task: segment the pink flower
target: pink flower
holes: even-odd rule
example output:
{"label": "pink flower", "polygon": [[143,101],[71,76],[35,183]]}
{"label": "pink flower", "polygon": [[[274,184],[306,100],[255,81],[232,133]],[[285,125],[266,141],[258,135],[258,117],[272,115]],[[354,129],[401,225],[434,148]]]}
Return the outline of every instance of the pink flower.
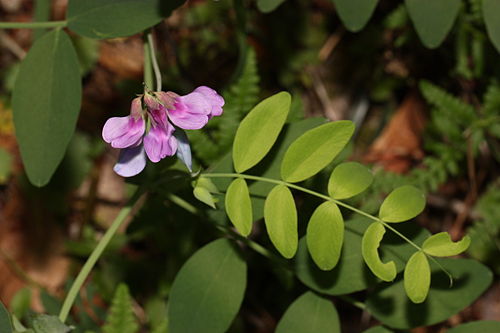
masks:
{"label": "pink flower", "polygon": [[[180,96],[172,92],[148,92],[132,101],[130,115],[125,117],[115,117],[108,119],[103,128],[102,135],[104,140],[113,147],[122,149],[119,159],[113,170],[122,176],[127,177],[136,175],[142,171],[146,164],[146,156],[155,163],[166,157],[177,153],[191,171],[191,160],[189,144],[185,135],[173,135],[176,129],[173,125],[181,129],[199,129],[205,126],[213,116],[220,116],[223,111],[224,99],[214,90],[208,87],[202,86],[185,96]],[[178,140],[176,136],[183,139]],[[147,121],[150,126],[146,126]]]}

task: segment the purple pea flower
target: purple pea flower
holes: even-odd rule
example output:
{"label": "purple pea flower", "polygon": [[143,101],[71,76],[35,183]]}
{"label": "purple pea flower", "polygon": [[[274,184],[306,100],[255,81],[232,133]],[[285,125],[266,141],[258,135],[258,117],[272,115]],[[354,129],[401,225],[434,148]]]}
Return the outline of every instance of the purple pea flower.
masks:
{"label": "purple pea flower", "polygon": [[172,92],[147,92],[143,95],[136,98],[132,101],[130,115],[125,117],[115,117],[108,119],[104,126],[102,133],[103,139],[113,147],[122,149],[117,163],[114,168],[115,172],[124,177],[130,177],[136,175],[142,171],[146,164],[146,156],[155,163],[168,156],[172,156],[177,152],[180,157],[191,171],[191,164],[190,149],[185,134],[173,135],[176,130],[174,125],[181,129],[202,129],[213,116],[220,116],[223,111],[224,99],[214,90],[208,87],[202,86],[185,96],[180,96]]}

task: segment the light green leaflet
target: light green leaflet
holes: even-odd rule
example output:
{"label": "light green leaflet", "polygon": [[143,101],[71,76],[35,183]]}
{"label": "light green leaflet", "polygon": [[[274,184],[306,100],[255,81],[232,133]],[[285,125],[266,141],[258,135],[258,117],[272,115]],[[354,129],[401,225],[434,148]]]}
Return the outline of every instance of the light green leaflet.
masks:
{"label": "light green leaflet", "polygon": [[248,187],[246,181],[242,178],[236,178],[230,185],[227,190],[225,198],[225,207],[228,217],[239,232],[244,236],[248,236],[251,232],[253,219],[252,218],[252,206]]}
{"label": "light green leaflet", "polygon": [[326,202],[318,206],[311,217],[307,227],[307,232],[306,237],[308,249],[312,258],[319,268],[323,270],[332,270],[337,264],[341,253],[344,236],[344,223],[342,215],[337,205],[332,202]]}
{"label": "light green leaflet", "polygon": [[354,131],[354,124],[350,121],[344,120],[324,124],[308,131],[291,144],[284,156],[281,166],[281,178],[287,182],[297,182],[302,181],[316,174],[330,163],[341,151],[349,141]]}
{"label": "light green leaflet", "polygon": [[277,185],[270,192],[265,202],[264,209],[264,217],[267,231],[272,242],[277,249],[285,258],[289,259],[293,257],[297,251],[298,243],[297,214],[294,200],[289,188],[283,185]]}
{"label": "light green leaflet", "polygon": [[405,2],[409,15],[422,42],[427,48],[436,48],[442,43],[448,33],[451,29],[460,9],[461,0],[406,0]]}
{"label": "light green leaflet", "polygon": [[431,273],[429,264],[426,256],[422,251],[418,251],[410,258],[405,268],[404,275],[404,287],[407,294],[411,301],[418,304],[424,302],[429,291],[431,278]]}
{"label": "light green leaflet", "polygon": [[243,120],[237,130],[233,144],[233,161],[235,170],[239,173],[246,171],[260,162],[269,151],[275,142],[287,118],[291,103],[291,97],[289,93],[285,92],[281,92],[264,100],[254,107],[250,112]]}
{"label": "light green leaflet", "polygon": [[362,29],[366,24],[369,20],[373,13],[376,7],[378,0],[332,0],[335,4],[337,12],[340,18],[348,30],[352,32],[356,32]]}
{"label": "light green leaflet", "polygon": [[384,226],[380,222],[375,222],[370,225],[365,232],[362,239],[362,254],[366,263],[372,272],[383,281],[393,281],[397,273],[394,261],[383,263],[379,257],[378,248],[385,232]]}
{"label": "light green leaflet", "polygon": [[193,190],[193,194],[195,198],[211,207],[215,209],[216,208],[215,204],[215,200],[209,191],[204,187],[200,186],[196,186]]}
{"label": "light green leaflet", "polygon": [[341,333],[338,314],[332,302],[309,291],[305,293],[292,303],[279,322],[276,329],[276,333],[309,333],[313,332],[330,333]]}
{"label": "light green leaflet", "polygon": [[39,187],[47,184],[63,158],[64,154],[74,132],[80,108],[81,92],[81,85],[80,70],[77,55],[71,41],[64,31],[57,29],[44,35],[35,42],[22,62],[16,81],[13,94],[13,112],[16,135],[20,148],[21,155],[28,178],[32,184]]}
{"label": "light green leaflet", "polygon": [[1,302],[0,303],[0,332],[4,333],[11,333],[12,331],[12,325],[9,312],[7,310]]}
{"label": "light green leaflet", "polygon": [[499,18],[500,8],[500,1],[496,0],[482,0],[482,6],[484,19],[489,37],[492,42],[496,48],[499,53],[500,51],[500,22]]}
{"label": "light green leaflet", "polygon": [[215,333],[226,332],[238,312],[242,302],[246,286],[247,265],[245,261],[238,252],[234,244],[229,239],[220,239],[210,243],[199,250],[184,264],[175,278],[170,291],[168,309],[168,333],[200,332],[207,333]]}
{"label": "light green leaflet", "polygon": [[422,212],[425,207],[425,196],[420,190],[412,186],[407,185],[398,188],[391,192],[381,205],[379,213],[379,218],[386,222],[393,222],[393,223],[406,221],[413,218]]}
{"label": "light green leaflet", "polygon": [[463,239],[457,242],[453,242],[447,232],[440,232],[442,233],[435,234],[430,237],[423,243],[422,247],[425,252],[430,255],[440,257],[444,257],[457,255],[467,250],[470,244],[470,237],[467,235],[463,237]]}
{"label": "light green leaflet", "polygon": [[357,162],[347,162],[339,165],[334,169],[330,177],[328,185],[328,192],[331,197],[335,199],[346,199],[354,196],[362,192],[372,184],[373,180],[373,174],[368,168]]}

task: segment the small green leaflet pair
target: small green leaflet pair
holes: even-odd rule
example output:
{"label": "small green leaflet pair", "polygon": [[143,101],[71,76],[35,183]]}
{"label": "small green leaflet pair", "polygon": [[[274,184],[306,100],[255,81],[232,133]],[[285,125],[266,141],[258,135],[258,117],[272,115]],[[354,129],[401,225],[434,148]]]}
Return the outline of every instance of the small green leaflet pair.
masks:
{"label": "small green leaflet pair", "polygon": [[[341,254],[344,238],[344,220],[339,205],[375,220],[363,235],[361,251],[365,262],[373,273],[383,281],[393,281],[397,273],[395,262],[384,263],[378,252],[386,227],[404,237],[388,224],[410,220],[421,213],[425,206],[425,198],[421,191],[412,186],[403,186],[390,193],[381,205],[378,217],[371,216],[344,203],[339,200],[350,198],[366,190],[373,182],[373,174],[364,166],[355,162],[342,163],[333,170],[328,183],[328,197],[292,184],[312,177],[332,162],[349,141],[354,131],[354,124],[349,121],[330,122],[309,130],[289,145],[281,162],[281,180],[262,178],[242,173],[258,164],[272,148],[284,125],[290,108],[291,96],[284,91],[264,100],[255,107],[240,124],[233,145],[233,163],[237,174],[227,190],[225,198],[225,209],[230,220],[244,237],[251,233],[253,221],[252,202],[246,179],[267,181],[276,184],[266,197],[264,208],[264,220],[270,240],[284,258],[293,258],[298,248],[298,218],[294,199],[290,187],[322,197],[326,201],[316,208],[309,221],[306,234],[308,250],[317,266],[323,270],[332,270],[337,264]],[[417,250],[407,263],[404,275],[406,292],[413,302],[418,303],[425,301],[430,285],[430,269],[427,256],[454,256],[466,250],[470,242],[468,237],[454,244],[447,233],[440,233],[427,239],[422,247],[412,243]],[[218,192],[210,180],[201,175],[193,193],[198,199],[214,207],[214,201],[210,193]]]}

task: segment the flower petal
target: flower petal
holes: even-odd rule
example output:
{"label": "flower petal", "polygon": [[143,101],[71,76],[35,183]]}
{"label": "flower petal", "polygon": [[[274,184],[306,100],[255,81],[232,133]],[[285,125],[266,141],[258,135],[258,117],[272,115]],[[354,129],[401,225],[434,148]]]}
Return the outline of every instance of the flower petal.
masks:
{"label": "flower petal", "polygon": [[215,116],[219,116],[221,115],[223,111],[222,106],[224,106],[225,102],[222,96],[221,96],[213,89],[206,86],[201,86],[197,88],[193,91],[196,92],[201,93],[206,99],[209,104],[210,104],[212,108],[211,107],[210,117]]}
{"label": "flower petal", "polygon": [[195,92],[193,92],[187,95],[178,97],[175,102],[173,110],[168,110],[168,115],[171,121],[177,126],[184,129],[199,129],[205,126],[209,119],[209,116],[212,108],[203,94]]}
{"label": "flower petal", "polygon": [[192,156],[189,141],[187,136],[184,130],[180,129],[176,129],[174,133],[174,135],[177,140],[177,156],[186,166],[191,173],[192,171]]}
{"label": "flower petal", "polygon": [[145,121],[141,118],[135,119],[132,117],[128,116],[126,117],[115,117],[108,119],[103,128],[102,135],[104,140],[109,143],[115,148],[126,148],[139,144],[145,129]]}
{"label": "flower petal", "polygon": [[118,161],[113,168],[116,173],[124,177],[131,177],[136,175],[140,173],[144,168],[146,164],[146,157],[143,146],[140,145],[135,147],[127,148],[121,150],[120,155]]}
{"label": "flower petal", "polygon": [[150,160],[155,163],[168,156],[174,155],[177,149],[177,141],[173,135],[174,129],[172,125],[167,122],[165,126],[160,125],[152,126],[150,130],[144,139],[144,145],[146,153]]}

